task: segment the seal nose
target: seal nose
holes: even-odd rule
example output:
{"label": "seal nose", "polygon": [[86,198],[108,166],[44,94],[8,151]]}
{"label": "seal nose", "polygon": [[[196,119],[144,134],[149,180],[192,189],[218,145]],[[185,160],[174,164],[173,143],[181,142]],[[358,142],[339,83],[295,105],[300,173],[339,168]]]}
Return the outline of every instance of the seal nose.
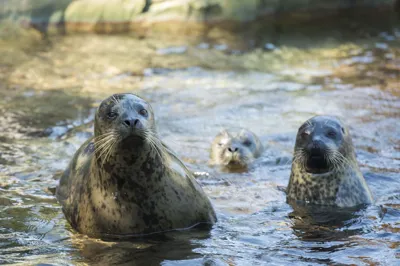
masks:
{"label": "seal nose", "polygon": [[232,153],[236,152],[240,149],[237,147],[235,147],[231,146],[233,147],[228,147],[228,150]]}
{"label": "seal nose", "polygon": [[324,143],[320,140],[313,140],[308,147],[308,150],[311,155],[319,155],[323,152],[324,148]]}
{"label": "seal nose", "polygon": [[123,121],[123,124],[128,127],[135,128],[141,128],[142,126],[142,125],[139,119],[127,119]]}
{"label": "seal nose", "polygon": [[320,149],[320,143],[316,141],[314,141],[311,146],[312,151],[313,150],[317,150]]}

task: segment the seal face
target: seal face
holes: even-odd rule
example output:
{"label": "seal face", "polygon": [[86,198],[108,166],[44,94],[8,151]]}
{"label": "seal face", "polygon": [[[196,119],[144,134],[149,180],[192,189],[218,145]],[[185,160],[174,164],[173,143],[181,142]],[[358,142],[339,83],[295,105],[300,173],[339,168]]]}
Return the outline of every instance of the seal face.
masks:
{"label": "seal face", "polygon": [[348,130],[338,118],[330,116],[315,116],[304,123],[299,129],[297,134],[290,180],[287,190],[287,199],[289,202],[293,200],[325,205],[333,205],[341,207],[350,207],[362,204],[370,204],[373,200],[371,193],[365,180],[358,166],[350,134]]}
{"label": "seal face", "polygon": [[113,238],[141,236],[165,231],[189,228],[201,223],[212,224],[216,221],[216,216],[213,208],[209,200],[190,172],[185,166],[167,146],[163,144],[157,135],[153,111],[150,105],[142,99],[132,94],[116,94],[102,101],[97,110],[95,118],[95,135],[84,143],[76,153],[73,159],[60,180],[56,195],[61,205],[66,218],[73,228],[81,233],[96,237],[106,237]]}
{"label": "seal face", "polygon": [[246,169],[251,161],[255,158],[259,157],[263,151],[263,147],[258,137],[252,132],[248,130],[243,129],[238,133],[231,133],[225,130],[224,130],[217,135],[213,141],[211,148],[211,153],[210,155],[211,159],[210,163],[214,165],[218,165],[222,166],[227,169]]}

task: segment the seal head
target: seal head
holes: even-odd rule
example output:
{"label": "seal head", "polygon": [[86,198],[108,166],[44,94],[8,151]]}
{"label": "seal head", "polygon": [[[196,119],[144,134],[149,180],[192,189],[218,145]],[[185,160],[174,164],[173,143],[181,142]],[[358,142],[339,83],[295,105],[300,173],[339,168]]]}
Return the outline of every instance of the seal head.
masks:
{"label": "seal head", "polygon": [[309,120],[300,127],[296,138],[295,157],[301,165],[302,164],[307,173],[314,174],[324,174],[334,170],[342,165],[339,162],[345,163],[346,159],[355,160],[354,151],[352,141],[348,132],[338,119],[334,117],[327,117],[319,116]]}
{"label": "seal head", "polygon": [[116,94],[103,101],[98,108],[95,118],[95,135],[100,136],[104,134],[112,132],[116,133],[121,140],[134,135],[139,136],[146,131],[156,131],[155,122],[151,106],[144,100],[132,94]]}
{"label": "seal head", "polygon": [[337,205],[345,207],[350,207],[360,204],[372,202],[372,197],[364,178],[359,170],[351,137],[347,128],[339,118],[331,116],[315,116],[304,123],[299,129],[297,134],[291,173],[288,189],[288,199],[328,205]]}
{"label": "seal head", "polygon": [[238,133],[229,133],[228,131],[224,130],[217,135],[213,141],[211,149],[211,159],[210,163],[214,165],[219,165],[225,168],[230,169],[239,169],[241,168],[246,169],[253,159],[259,157],[263,151],[263,147],[258,137],[252,132],[248,130],[243,129]]}

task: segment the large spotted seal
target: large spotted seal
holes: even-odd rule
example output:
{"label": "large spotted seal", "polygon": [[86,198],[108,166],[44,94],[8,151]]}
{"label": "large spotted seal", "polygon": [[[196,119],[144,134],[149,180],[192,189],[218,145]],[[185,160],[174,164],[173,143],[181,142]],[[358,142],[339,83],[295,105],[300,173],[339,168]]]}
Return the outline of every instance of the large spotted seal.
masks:
{"label": "large spotted seal", "polygon": [[146,101],[132,94],[115,94],[102,102],[98,108],[95,117],[94,136],[85,142],[76,153],[72,161],[61,178],[56,194],[65,215],[72,227],[81,233],[96,237],[108,237],[139,236],[165,231],[182,229],[194,226],[198,224],[213,224],[216,220],[216,215],[209,200],[190,172],[168,147],[161,142],[157,135],[152,108]]}
{"label": "large spotted seal", "polygon": [[365,204],[369,204],[373,202],[372,196],[368,186],[358,166],[355,153],[350,135],[348,130],[343,123],[338,118],[330,116],[315,116],[304,123],[299,129],[297,134],[291,173],[289,184],[287,190],[287,201],[298,201],[316,204],[344,207],[350,207]]}
{"label": "large spotted seal", "polygon": [[211,146],[210,161],[210,165],[218,165],[228,170],[241,169],[246,169],[251,161],[255,158],[259,157],[263,151],[263,146],[260,141],[258,137],[252,132],[243,128],[240,132],[235,132],[231,133],[226,130],[221,131],[214,139]]}

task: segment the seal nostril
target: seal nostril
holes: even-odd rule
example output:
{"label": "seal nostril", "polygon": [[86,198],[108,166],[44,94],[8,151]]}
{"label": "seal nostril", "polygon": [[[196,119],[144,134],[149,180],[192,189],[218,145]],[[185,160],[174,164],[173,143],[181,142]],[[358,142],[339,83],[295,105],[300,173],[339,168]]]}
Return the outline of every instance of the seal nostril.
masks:
{"label": "seal nostril", "polygon": [[128,120],[124,120],[123,123],[125,126],[130,127],[136,128],[140,126],[140,120],[138,119],[126,119]]}
{"label": "seal nostril", "polygon": [[233,153],[234,152],[238,151],[238,148],[236,147],[232,148],[234,147],[229,147],[228,150]]}

